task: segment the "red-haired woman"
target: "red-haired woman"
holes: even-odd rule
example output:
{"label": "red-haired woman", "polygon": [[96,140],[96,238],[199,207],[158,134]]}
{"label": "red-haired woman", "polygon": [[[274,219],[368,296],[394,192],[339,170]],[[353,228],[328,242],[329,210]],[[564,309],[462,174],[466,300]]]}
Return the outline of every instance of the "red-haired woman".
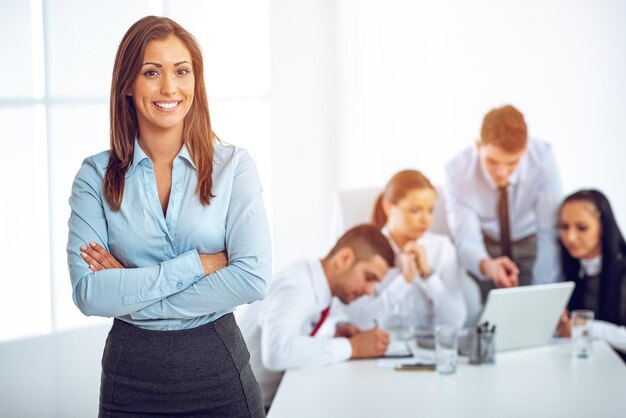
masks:
{"label": "red-haired woman", "polygon": [[376,201],[372,218],[372,222],[384,231],[396,253],[396,268],[392,268],[378,288],[374,297],[365,296],[344,309],[351,320],[361,327],[371,326],[375,319],[390,318],[399,305],[410,306],[409,321],[416,325],[418,329],[430,330],[436,325],[447,324],[462,328],[465,321],[467,312],[460,285],[460,278],[462,274],[454,247],[448,237],[428,231],[431,224],[437,193],[431,182],[420,172],[413,170],[404,170],[394,175]]}
{"label": "red-haired woman", "polygon": [[232,313],[236,306],[263,298],[271,269],[270,241],[256,168],[247,151],[220,143],[211,128],[203,74],[203,59],[197,42],[184,28],[168,18],[148,16],[132,25],[121,41],[114,64],[110,102],[110,150],[87,158],[75,178],[70,199],[71,210],[67,251],[74,302],[84,314],[115,318],[104,349],[100,399],[100,417],[169,416],[264,416],[260,391],[249,364],[249,355]]}

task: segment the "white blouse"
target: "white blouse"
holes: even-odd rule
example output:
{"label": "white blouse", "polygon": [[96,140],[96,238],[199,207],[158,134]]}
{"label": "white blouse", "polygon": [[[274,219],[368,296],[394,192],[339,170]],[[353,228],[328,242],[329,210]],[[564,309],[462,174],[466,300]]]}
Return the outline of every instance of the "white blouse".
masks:
{"label": "white blouse", "polygon": [[[425,247],[427,259],[434,273],[424,280],[418,272],[412,283],[406,282],[398,266],[391,268],[381,283],[377,284],[375,296],[364,296],[348,305],[343,305],[342,309],[349,320],[362,329],[372,328],[373,324],[378,321],[382,321],[383,328],[385,319],[390,316],[395,305],[399,303],[409,303],[415,316],[413,319],[419,329],[429,330],[440,324],[450,324],[462,329],[465,322],[467,311],[461,288],[460,281],[463,274],[457,259],[456,250],[447,236],[427,231],[424,235],[417,240],[417,244]],[[396,261],[401,251],[390,237],[386,234],[396,253]]]}

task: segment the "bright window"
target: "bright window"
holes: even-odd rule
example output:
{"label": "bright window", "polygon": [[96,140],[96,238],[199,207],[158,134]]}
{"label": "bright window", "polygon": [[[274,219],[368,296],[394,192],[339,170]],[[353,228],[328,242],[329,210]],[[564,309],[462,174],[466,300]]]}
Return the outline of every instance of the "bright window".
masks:
{"label": "bright window", "polygon": [[255,0],[217,1],[163,0],[88,2],[80,0],[34,0],[27,2],[0,0],[0,38],[12,40],[3,45],[3,54],[11,58],[10,65],[0,65],[0,78],[5,81],[0,96],[0,124],[4,133],[0,137],[4,158],[0,170],[4,202],[0,207],[0,253],[3,263],[2,291],[0,297],[0,341],[106,321],[102,319],[84,317],[73,304],[65,251],[69,210],[68,200],[72,181],[84,158],[108,148],[108,100],[112,67],[116,49],[127,28],[138,19],[149,14],[170,16],[189,30],[198,40],[203,50],[210,110],[214,129],[225,142],[246,147],[256,160],[265,190],[265,200],[270,203],[269,64],[269,2]]}

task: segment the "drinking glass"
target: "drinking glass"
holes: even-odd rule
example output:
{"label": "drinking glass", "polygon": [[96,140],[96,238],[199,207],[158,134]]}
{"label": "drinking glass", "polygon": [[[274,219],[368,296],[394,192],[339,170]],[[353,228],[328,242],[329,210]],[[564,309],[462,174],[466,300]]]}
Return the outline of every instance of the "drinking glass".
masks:
{"label": "drinking glass", "polygon": [[435,331],[436,361],[436,368],[439,374],[447,375],[456,373],[458,354],[457,355],[458,346],[457,330],[454,326],[446,325],[441,325],[436,327]]}
{"label": "drinking glass", "polygon": [[386,329],[390,334],[392,340],[401,341],[405,341],[415,337],[415,307],[413,299],[409,296],[399,299],[389,298],[387,302],[387,310],[389,313],[384,324]]}
{"label": "drinking glass", "polygon": [[582,358],[590,357],[592,352],[592,340],[591,329],[594,318],[594,312],[590,310],[574,310],[571,317],[572,323],[571,336],[572,334],[573,352],[575,357]]}

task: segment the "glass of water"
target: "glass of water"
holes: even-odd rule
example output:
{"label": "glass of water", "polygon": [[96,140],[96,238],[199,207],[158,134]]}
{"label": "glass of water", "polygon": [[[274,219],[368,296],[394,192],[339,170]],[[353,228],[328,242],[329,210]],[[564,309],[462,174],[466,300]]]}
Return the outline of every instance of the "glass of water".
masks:
{"label": "glass of water", "polygon": [[580,358],[586,358],[591,356],[592,348],[592,340],[591,329],[594,318],[594,312],[590,310],[573,310],[571,318],[572,327],[571,331],[574,356]]}
{"label": "glass of water", "polygon": [[387,308],[388,314],[385,320],[385,328],[390,334],[392,340],[399,341],[405,341],[409,340],[415,336],[415,319],[414,304],[412,298],[407,297],[398,300],[391,298],[387,301]]}
{"label": "glass of water", "polygon": [[457,353],[458,345],[457,330],[454,326],[448,325],[441,325],[436,327],[435,331],[436,359],[436,368],[439,374],[447,375],[456,373],[458,355]]}

